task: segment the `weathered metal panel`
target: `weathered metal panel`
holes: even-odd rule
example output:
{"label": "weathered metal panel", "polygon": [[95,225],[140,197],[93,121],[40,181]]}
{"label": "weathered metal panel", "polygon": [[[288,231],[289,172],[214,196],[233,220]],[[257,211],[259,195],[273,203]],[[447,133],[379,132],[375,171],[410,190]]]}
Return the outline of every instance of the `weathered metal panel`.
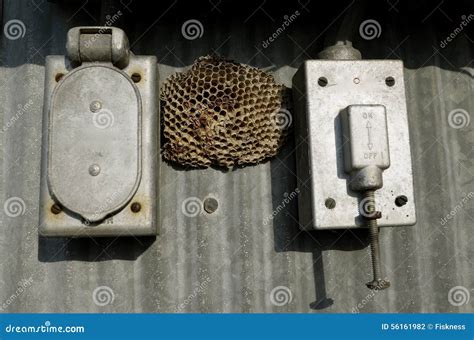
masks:
{"label": "weathered metal panel", "polygon": [[[160,160],[160,214],[161,234],[156,238],[122,238],[88,239],[42,238],[37,235],[44,70],[44,56],[65,53],[66,31],[76,25],[99,25],[99,10],[94,2],[76,2],[54,4],[41,0],[4,1],[4,25],[17,18],[25,25],[25,35],[14,40],[2,36],[0,77],[1,151],[1,187],[2,207],[15,203],[20,210],[0,209],[0,306],[3,311],[16,312],[352,312],[473,312],[472,300],[458,306],[447,298],[452,287],[463,286],[471,295],[474,284],[473,258],[474,192],[473,144],[474,140],[473,51],[474,35],[466,28],[442,49],[442,42],[473,9],[467,1],[451,6],[423,1],[410,5],[382,3],[364,10],[357,2],[340,2],[325,10],[316,3],[293,2],[286,6],[249,2],[236,9],[235,3],[204,2],[199,4],[168,2],[155,9],[125,1],[117,2],[116,11],[122,11],[116,24],[124,28],[136,53],[157,55],[161,81],[170,73],[192,63],[195,58],[213,51],[238,61],[274,71],[277,79],[289,87],[295,70],[305,59],[314,58],[348,13],[359,12],[358,20],[343,20],[352,23],[353,42],[365,58],[401,58],[404,62],[418,223],[412,227],[384,228],[381,234],[382,256],[392,288],[374,294],[364,286],[371,278],[367,232],[354,230],[303,232],[298,229],[297,199],[286,200],[296,188],[294,142],[292,137],[277,158],[262,164],[225,172],[217,169],[191,170],[170,166]],[[182,213],[182,202],[191,196],[201,200],[212,196],[220,202],[217,211],[211,214],[202,211],[193,218]],[[381,26],[380,36],[366,41],[359,34],[360,22],[374,18]],[[202,36],[192,40],[184,38],[180,27],[189,19],[199,20],[203,28]],[[276,36],[285,20],[284,15],[297,16]],[[460,113],[465,122],[450,120],[450,112]],[[282,287],[283,295],[275,295],[275,287]]]}

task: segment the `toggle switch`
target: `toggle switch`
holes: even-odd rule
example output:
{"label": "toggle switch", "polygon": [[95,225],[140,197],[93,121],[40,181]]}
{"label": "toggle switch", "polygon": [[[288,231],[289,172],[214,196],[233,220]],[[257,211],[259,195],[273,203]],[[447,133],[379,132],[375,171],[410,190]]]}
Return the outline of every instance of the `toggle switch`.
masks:
{"label": "toggle switch", "polygon": [[390,167],[389,145],[387,129],[386,111],[383,105],[350,105],[342,114],[341,121],[344,140],[343,148],[344,154],[344,170],[350,174],[349,185],[352,190],[362,193],[359,205],[360,214],[369,230],[370,236],[373,280],[366,285],[372,289],[384,289],[390,286],[389,281],[382,277],[380,261],[379,230],[377,220],[382,217],[382,213],[376,210],[374,191],[383,187],[383,171]]}
{"label": "toggle switch", "polygon": [[389,146],[385,106],[380,105],[350,105],[347,109],[342,112],[342,127],[344,139],[343,143],[344,155],[344,167],[346,172],[352,175],[350,186],[352,190],[357,191],[376,189],[380,189],[383,185],[382,172],[390,166]]}

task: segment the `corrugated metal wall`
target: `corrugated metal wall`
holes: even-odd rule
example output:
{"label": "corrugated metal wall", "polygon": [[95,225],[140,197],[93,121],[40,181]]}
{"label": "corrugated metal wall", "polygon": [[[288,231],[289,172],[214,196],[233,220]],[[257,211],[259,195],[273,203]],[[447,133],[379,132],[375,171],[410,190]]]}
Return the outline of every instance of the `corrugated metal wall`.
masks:
{"label": "corrugated metal wall", "polygon": [[[325,9],[314,3],[302,1],[286,4],[215,1],[196,3],[161,2],[156,8],[138,1],[122,0],[103,10],[96,2],[65,1],[54,4],[41,0],[4,0],[3,25],[16,18],[24,24],[25,34],[14,40],[2,36],[0,77],[1,149],[1,194],[4,204],[0,229],[0,309],[10,312],[350,312],[357,308],[362,312],[473,312],[472,299],[459,306],[448,298],[451,288],[460,286],[465,298],[473,293],[474,167],[474,111],[473,80],[474,22],[469,23],[443,49],[440,45],[474,10],[467,0],[454,4],[379,2],[373,6],[355,1],[338,2]],[[161,78],[190,63],[199,56],[214,52],[274,72],[279,81],[291,87],[291,78],[303,60],[315,57],[325,44],[333,42],[334,37],[349,36],[365,58],[404,59],[418,220],[415,227],[382,229],[381,240],[385,270],[392,283],[391,289],[373,294],[364,285],[371,277],[367,233],[363,230],[303,233],[298,230],[297,201],[293,199],[268,225],[264,221],[296,187],[294,143],[292,137],[277,158],[263,164],[228,171],[179,169],[160,161],[161,233],[157,238],[77,239],[37,237],[44,66],[44,56],[52,54],[65,54],[66,31],[73,26],[99,24],[116,10],[122,13],[117,24],[126,30],[135,54],[157,54]],[[220,205],[215,213],[186,218],[180,206],[187,197],[215,197]],[[204,30],[201,38],[187,41],[181,33],[181,25],[188,19],[200,20]],[[380,36],[371,40],[363,40],[358,31],[360,22],[374,18],[380,25]],[[266,48],[261,44],[296,10],[300,15]],[[448,116],[456,108],[464,115],[464,127],[456,128]],[[12,198],[19,198],[20,215],[4,212]],[[288,300],[272,301],[271,296],[280,285]],[[456,215],[445,224],[440,220],[452,211]]]}

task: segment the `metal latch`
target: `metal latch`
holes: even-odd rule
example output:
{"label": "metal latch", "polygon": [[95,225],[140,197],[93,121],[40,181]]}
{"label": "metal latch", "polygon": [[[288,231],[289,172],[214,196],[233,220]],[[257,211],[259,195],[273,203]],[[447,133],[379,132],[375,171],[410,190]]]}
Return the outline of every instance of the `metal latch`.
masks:
{"label": "metal latch", "polygon": [[156,178],[158,124],[156,98],[157,71],[156,58],[152,56],[135,56],[129,50],[128,39],[122,30],[111,27],[75,27],[68,32],[67,56],[47,56],[44,115],[41,194],[40,233],[44,235],[63,236],[120,236],[156,234],[157,209]]}

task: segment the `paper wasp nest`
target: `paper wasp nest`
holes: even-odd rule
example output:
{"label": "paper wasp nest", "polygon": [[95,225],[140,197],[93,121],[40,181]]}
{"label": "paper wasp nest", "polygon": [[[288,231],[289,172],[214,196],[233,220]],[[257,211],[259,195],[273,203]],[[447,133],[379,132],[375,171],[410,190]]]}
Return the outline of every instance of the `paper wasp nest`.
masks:
{"label": "paper wasp nest", "polygon": [[211,165],[230,167],[237,165],[258,163],[269,157],[276,155],[283,142],[291,121],[291,115],[283,106],[283,86],[276,84],[272,76],[258,69],[207,55],[196,60],[189,71],[172,75],[163,84],[161,92],[164,137],[163,154],[165,159],[185,165],[196,167],[207,167]]}

